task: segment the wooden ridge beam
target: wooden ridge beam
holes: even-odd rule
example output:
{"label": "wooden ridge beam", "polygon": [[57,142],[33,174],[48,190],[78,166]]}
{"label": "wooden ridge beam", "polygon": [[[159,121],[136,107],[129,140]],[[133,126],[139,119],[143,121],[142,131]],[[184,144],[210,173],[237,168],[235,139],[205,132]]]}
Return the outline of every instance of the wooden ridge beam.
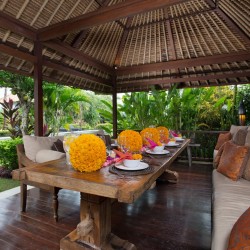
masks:
{"label": "wooden ridge beam", "polygon": [[126,1],[113,5],[101,8],[97,10],[59,23],[40,29],[38,33],[39,40],[43,41],[50,40],[68,33],[81,29],[81,30],[100,25],[113,21],[118,20],[122,18],[129,17],[145,12],[154,10],[163,7],[190,1],[191,0],[153,0],[126,0]]}
{"label": "wooden ridge beam", "polygon": [[46,59],[44,57],[43,62],[43,66],[46,66],[53,69],[76,76],[87,79],[91,81],[96,82],[103,85],[111,86],[111,83],[107,80],[97,77],[84,73],[76,69],[70,67],[66,65],[58,64],[58,62],[50,61],[52,60]]}
{"label": "wooden ridge beam", "polygon": [[93,67],[102,71],[106,73],[106,72],[112,75],[114,74],[114,70],[112,68],[105,64],[80,51],[79,50],[72,47],[65,43],[55,40],[56,41],[52,41],[44,42],[43,44],[48,47],[62,53],[69,57],[76,59]]}
{"label": "wooden ridge beam", "polygon": [[247,72],[236,72],[230,73],[214,74],[204,75],[192,76],[173,78],[161,79],[157,79],[145,80],[142,82],[136,82],[136,81],[126,84],[119,84],[119,82],[117,82],[117,88],[123,88],[144,86],[160,85],[164,84],[177,83],[188,82],[205,80],[222,79],[236,78],[243,77],[249,77],[250,79],[250,71],[245,71]]}
{"label": "wooden ridge beam", "polygon": [[33,55],[31,53],[20,51],[22,50],[18,50],[18,48],[14,48],[9,45],[5,44],[0,42],[0,52],[4,53],[8,55],[22,59],[30,62],[35,63],[37,62],[37,58]]}
{"label": "wooden ridge beam", "polygon": [[6,30],[9,30],[13,32],[14,33],[18,34],[27,38],[34,41],[36,38],[36,30],[24,23],[0,11],[0,27]]}
{"label": "wooden ridge beam", "polygon": [[226,63],[242,61],[250,60],[250,52],[248,51],[240,51],[238,52],[209,56],[187,59],[183,59],[171,61],[166,62],[152,63],[141,65],[127,66],[121,67],[116,70],[117,74],[117,76],[129,75],[130,74],[146,72],[158,71],[172,69],[180,69],[199,66],[210,65],[215,64]]}

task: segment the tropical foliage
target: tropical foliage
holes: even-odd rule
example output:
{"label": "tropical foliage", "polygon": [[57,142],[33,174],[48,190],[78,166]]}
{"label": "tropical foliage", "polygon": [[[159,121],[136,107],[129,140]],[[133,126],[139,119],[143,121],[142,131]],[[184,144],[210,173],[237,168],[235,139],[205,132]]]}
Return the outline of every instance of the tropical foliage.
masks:
{"label": "tropical foliage", "polygon": [[3,71],[0,71],[0,87],[7,87],[11,88],[11,91],[13,95],[17,95],[19,101],[21,121],[21,125],[20,129],[22,132],[22,134],[29,134],[30,130],[29,124],[33,124],[34,123],[33,118],[34,117],[29,115],[33,107],[34,91],[34,82],[32,78]]}

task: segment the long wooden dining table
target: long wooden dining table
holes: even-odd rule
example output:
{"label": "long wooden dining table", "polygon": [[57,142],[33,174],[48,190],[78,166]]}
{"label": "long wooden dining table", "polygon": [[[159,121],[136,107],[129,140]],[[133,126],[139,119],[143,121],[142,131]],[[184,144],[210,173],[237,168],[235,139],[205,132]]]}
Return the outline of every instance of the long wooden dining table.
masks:
{"label": "long wooden dining table", "polygon": [[22,168],[14,171],[13,176],[14,179],[22,180],[26,179],[32,181],[53,186],[60,188],[77,191],[81,192],[80,213],[80,218],[81,222],[78,224],[76,229],[60,240],[60,250],[105,249],[136,249],[135,245],[125,240],[123,240],[111,233],[111,206],[114,199],[119,202],[128,203],[133,203],[146,191],[150,188],[153,183],[171,166],[171,164],[189,144],[190,140],[186,139],[181,143],[179,147],[169,147],[170,154],[162,155],[144,155],[143,159],[153,168],[151,173],[133,176],[124,174],[115,173],[110,171],[110,167],[104,167],[97,171],[89,173],[82,173],[75,170],[66,164],[65,160],[59,160],[38,164],[35,166]]}

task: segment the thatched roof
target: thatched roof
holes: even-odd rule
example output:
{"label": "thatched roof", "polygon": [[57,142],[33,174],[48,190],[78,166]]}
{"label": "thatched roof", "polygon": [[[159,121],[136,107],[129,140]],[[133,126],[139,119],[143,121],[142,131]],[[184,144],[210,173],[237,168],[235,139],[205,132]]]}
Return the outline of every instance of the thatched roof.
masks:
{"label": "thatched roof", "polygon": [[[42,64],[43,79],[50,81],[104,93],[111,93],[115,88],[118,92],[147,91],[153,85],[166,89],[177,83],[179,88],[250,83],[250,0],[244,0],[154,0],[0,0],[0,69],[6,70],[32,76],[35,63]],[[38,50],[42,47],[42,57]]]}

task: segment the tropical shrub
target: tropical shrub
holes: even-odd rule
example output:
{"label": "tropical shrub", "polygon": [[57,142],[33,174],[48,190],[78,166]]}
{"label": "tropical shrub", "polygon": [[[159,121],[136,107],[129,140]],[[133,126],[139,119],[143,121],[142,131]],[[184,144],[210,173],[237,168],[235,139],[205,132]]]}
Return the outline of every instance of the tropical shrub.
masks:
{"label": "tropical shrub", "polygon": [[4,102],[2,103],[0,103],[2,107],[3,111],[1,112],[4,117],[5,117],[7,124],[7,129],[9,130],[11,138],[15,138],[21,136],[22,134],[20,127],[21,125],[21,120],[19,114],[19,103],[17,103],[15,104],[12,99],[9,99],[9,101],[4,100]]}
{"label": "tropical shrub", "polygon": [[0,165],[8,169],[13,170],[18,168],[18,163],[17,154],[16,145],[22,143],[22,139],[20,138],[17,138],[13,139],[0,141],[0,156],[1,154],[0,161]]}
{"label": "tropical shrub", "polygon": [[0,137],[5,136],[10,136],[10,131],[8,130],[0,130]]}

